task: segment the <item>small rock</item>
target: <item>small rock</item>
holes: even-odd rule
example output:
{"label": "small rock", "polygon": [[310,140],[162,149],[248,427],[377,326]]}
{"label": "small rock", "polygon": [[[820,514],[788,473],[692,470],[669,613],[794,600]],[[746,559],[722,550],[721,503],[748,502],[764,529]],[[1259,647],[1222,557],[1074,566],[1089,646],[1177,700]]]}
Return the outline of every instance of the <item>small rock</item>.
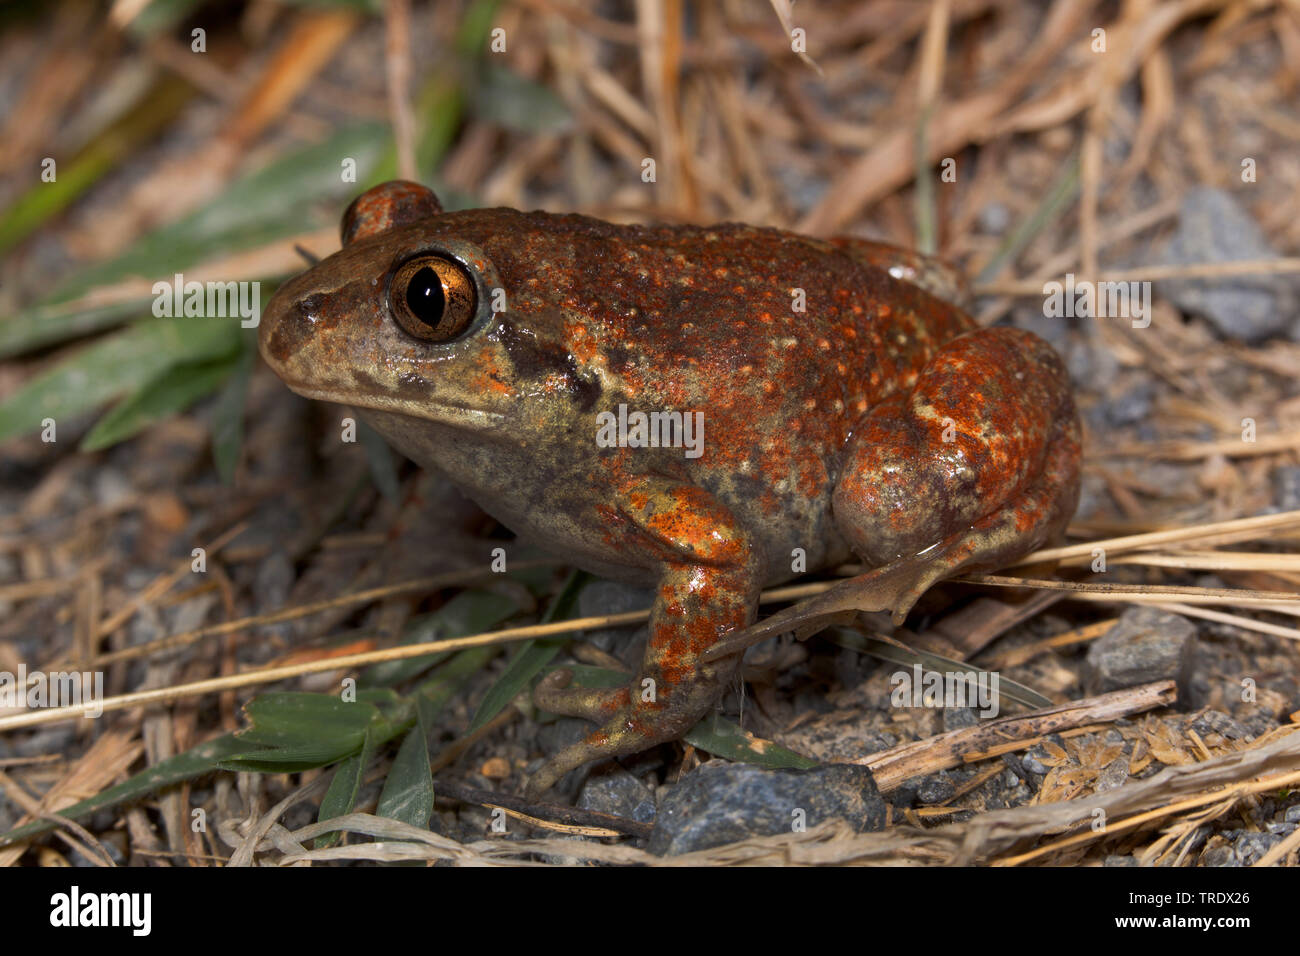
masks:
{"label": "small rock", "polygon": [[[585,739],[594,726],[585,720],[569,717],[560,717],[553,722],[543,724],[537,734],[537,745],[545,754],[553,756],[565,748]],[[575,768],[564,775],[554,786],[554,797],[565,800],[572,799],[595,766],[589,764]],[[542,766],[545,761],[539,760],[527,766],[526,772],[530,775]]]}
{"label": "small rock", "polygon": [[[74,849],[66,856],[73,868],[95,868],[104,866],[100,853],[93,853],[93,858],[88,858],[79,851]],[[116,866],[124,866],[127,861],[121,849],[111,840],[105,840],[99,843]]]}
{"label": "small rock", "polygon": [[1133,855],[1108,855],[1103,862],[1103,867],[1136,867],[1141,866],[1139,862]]}
{"label": "small rock", "polygon": [[72,723],[43,727],[35,731],[28,737],[15,744],[13,748],[14,753],[23,758],[52,753],[62,753],[69,749],[77,728]]}
{"label": "small rock", "polygon": [[915,804],[920,787],[920,781],[914,778],[904,781],[888,793],[886,799],[892,806],[901,809],[906,809],[911,807]]}
{"label": "small rock", "polygon": [[1284,821],[1288,823],[1300,824],[1300,804],[1286,808],[1284,816]]}
{"label": "small rock", "polygon": [[[579,616],[586,617],[623,613],[648,608],[653,604],[654,595],[652,590],[603,579],[596,579],[589,582],[580,592],[577,600]],[[584,639],[602,650],[615,656],[627,663],[640,663],[627,657],[648,632],[645,627],[617,627],[589,631]]]}
{"label": "small rock", "polygon": [[1275,845],[1282,840],[1282,836],[1278,834],[1258,832],[1244,832],[1239,835],[1234,845],[1234,852],[1243,865],[1250,865],[1256,862],[1261,858]]}
{"label": "small rock", "polygon": [[1211,733],[1215,733],[1230,740],[1243,740],[1252,736],[1247,728],[1239,722],[1223,712],[1212,710],[1208,710],[1194,721],[1191,726],[1196,733],[1203,737]]}
{"label": "small rock", "polygon": [[949,774],[944,770],[925,778],[922,782],[917,794],[917,799],[923,804],[931,805],[940,803],[953,797],[956,792],[956,786]]}
{"label": "small rock", "polygon": [[1128,779],[1129,759],[1121,755],[1105,767],[1094,783],[1094,793],[1101,793],[1118,788]]}
{"label": "small rock", "polygon": [[1011,213],[1006,204],[996,201],[991,201],[982,206],[977,216],[977,228],[981,233],[999,235],[1006,231],[1011,221]]}
{"label": "small rock", "polygon": [[[1289,331],[1297,335],[1297,288],[1294,282],[1277,276],[1253,275],[1228,278],[1162,280],[1156,283],[1159,294],[1173,301],[1182,311],[1202,316],[1222,335],[1254,343]],[[1178,229],[1165,250],[1162,261],[1173,266],[1275,258],[1275,254],[1259,226],[1228,192],[1203,186],[1187,192],[1180,208]]]}
{"label": "small rock", "polygon": [[1208,867],[1228,867],[1241,865],[1232,846],[1228,845],[1219,845],[1206,850],[1200,858],[1201,865]]}
{"label": "small rock", "polygon": [[1121,428],[1147,419],[1150,415],[1155,396],[1155,384],[1147,380],[1138,382],[1118,393],[1112,398],[1104,398],[1097,408],[1103,418],[1104,423],[1112,427]]}
{"label": "small rock", "polygon": [[615,762],[606,767],[602,766],[594,771],[582,788],[575,807],[615,815],[643,823],[652,823],[657,815],[654,793],[643,783]]}
{"label": "small rock", "polygon": [[1183,685],[1190,678],[1196,626],[1184,617],[1148,607],[1133,607],[1124,612],[1119,621],[1090,647],[1087,657],[1087,686],[1090,693],[1097,694],[1165,679],[1176,679]]}
{"label": "small rock", "polygon": [[1046,775],[1050,769],[1040,761],[1047,756],[1046,750],[1039,745],[1035,745],[1026,752],[1021,759],[1022,767],[1031,774]]}
{"label": "small rock", "polygon": [[736,842],[752,836],[790,833],[797,822],[809,829],[833,818],[845,819],[858,832],[882,829],[887,813],[870,771],[857,765],[833,765],[806,770],[767,770],[749,765],[713,761],[696,769],[671,789],[662,801],[648,850],[659,855],[674,855]]}
{"label": "small rock", "polygon": [[942,714],[943,728],[945,732],[957,729],[975,726],[979,721],[973,709],[968,707],[949,707],[943,709]]}
{"label": "small rock", "polygon": [[1068,372],[1072,381],[1089,383],[1090,388],[1096,391],[1103,392],[1114,382],[1120,370],[1119,362],[1113,350],[1093,336],[1084,336],[1082,340],[1075,343],[1066,351],[1065,358]]}

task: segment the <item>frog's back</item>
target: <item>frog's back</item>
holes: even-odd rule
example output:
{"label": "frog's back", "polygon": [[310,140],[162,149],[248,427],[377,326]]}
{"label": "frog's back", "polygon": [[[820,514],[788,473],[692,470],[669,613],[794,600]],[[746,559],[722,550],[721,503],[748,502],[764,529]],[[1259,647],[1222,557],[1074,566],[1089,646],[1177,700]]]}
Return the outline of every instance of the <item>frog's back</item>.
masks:
{"label": "frog's back", "polygon": [[[856,256],[853,241],[824,241],[780,230],[728,223],[705,227],[620,225],[586,217],[499,209],[444,215],[444,228],[480,244],[490,254],[511,294],[511,306],[539,315],[560,306],[575,355],[582,361],[585,343],[603,343],[609,371],[635,388],[660,386],[666,403],[706,403],[711,407],[767,405],[775,393],[799,393],[801,405],[813,397],[834,407],[864,410],[907,381],[937,346],[974,326],[968,314]],[[670,361],[680,376],[662,375]]]}

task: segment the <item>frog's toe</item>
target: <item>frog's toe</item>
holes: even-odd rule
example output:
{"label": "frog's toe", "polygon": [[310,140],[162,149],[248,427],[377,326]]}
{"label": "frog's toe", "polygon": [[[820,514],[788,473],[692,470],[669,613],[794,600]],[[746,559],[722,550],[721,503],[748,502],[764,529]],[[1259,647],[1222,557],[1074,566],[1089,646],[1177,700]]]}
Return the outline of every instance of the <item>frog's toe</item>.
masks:
{"label": "frog's toe", "polygon": [[572,687],[573,671],[567,668],[558,668],[544,677],[533,691],[533,702],[538,708],[559,715],[582,718],[596,722],[605,721],[629,703],[630,693],[628,686],[613,688]]}
{"label": "frog's toe", "polygon": [[546,793],[567,773],[589,762],[606,756],[588,739],[568,747],[546,760],[543,764],[528,780],[524,790],[524,797],[531,802],[540,802]]}

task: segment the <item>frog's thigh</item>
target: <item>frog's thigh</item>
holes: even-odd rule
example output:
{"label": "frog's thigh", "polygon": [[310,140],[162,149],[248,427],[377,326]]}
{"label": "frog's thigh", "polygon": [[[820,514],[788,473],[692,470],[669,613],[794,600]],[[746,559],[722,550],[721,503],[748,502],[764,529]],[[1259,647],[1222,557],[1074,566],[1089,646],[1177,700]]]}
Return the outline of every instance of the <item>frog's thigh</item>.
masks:
{"label": "frog's thigh", "polygon": [[922,371],[911,393],[897,396],[866,414],[853,431],[833,499],[835,523],[857,552],[874,567],[907,560],[936,545],[941,546],[923,557],[929,583],[957,570],[996,566],[1023,555],[1058,533],[1069,518],[1077,498],[1079,447],[1078,425],[1065,371],[1057,354],[1033,333],[1002,327],[971,331],[944,345]]}
{"label": "frog's thigh", "polygon": [[[738,669],[738,654],[707,663],[701,657],[722,635],[753,621],[760,582],[751,541],[727,509],[701,489],[653,481],[627,489],[618,495],[618,515],[635,527],[640,546],[649,549],[663,568],[649,624],[650,636],[641,668],[629,687],[620,691],[568,692],[564,677],[554,678],[555,687],[539,686],[535,699],[541,707],[557,704],[570,712],[607,720],[597,731],[551,758],[529,781],[528,792],[535,797],[551,787],[565,773],[592,760],[637,752],[681,736],[709,711]],[[617,701],[613,715],[606,708]]]}

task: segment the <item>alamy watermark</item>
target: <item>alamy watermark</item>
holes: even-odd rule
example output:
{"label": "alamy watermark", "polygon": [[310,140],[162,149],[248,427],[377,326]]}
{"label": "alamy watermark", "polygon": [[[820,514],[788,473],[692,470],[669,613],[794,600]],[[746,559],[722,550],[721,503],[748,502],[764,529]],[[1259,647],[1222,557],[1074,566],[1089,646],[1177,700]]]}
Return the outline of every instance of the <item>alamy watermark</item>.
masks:
{"label": "alamy watermark", "polygon": [[179,317],[240,318],[240,325],[245,328],[256,328],[260,322],[261,306],[260,281],[199,282],[193,280],[186,282],[182,274],[176,273],[172,281],[160,280],[154,283],[151,290],[155,297],[151,312],[156,317]]}
{"label": "alamy watermark", "polygon": [[685,448],[685,458],[700,458],[704,450],[704,412],[655,411],[651,412],[629,411],[626,403],[620,403],[617,412],[603,411],[597,414],[596,445],[602,448],[618,447],[639,448]]}
{"label": "alamy watermark", "polygon": [[890,676],[890,682],[894,689],[891,694],[891,705],[895,707],[959,708],[968,707],[978,710],[980,717],[996,717],[1000,709],[1000,678],[998,673],[989,671],[942,672],[924,670],[920,664],[914,664],[910,671],[897,671]]}
{"label": "alamy watermark", "polygon": [[86,718],[97,718],[103,714],[103,672],[28,671],[25,665],[20,664],[16,676],[13,672],[0,671],[0,707],[36,709],[60,707],[81,707]]}
{"label": "alamy watermark", "polygon": [[1074,273],[1066,273],[1065,282],[1047,281],[1043,287],[1044,302],[1043,313],[1046,318],[1130,318],[1133,328],[1147,328],[1151,322],[1151,283],[1147,281],[1107,281],[1095,282],[1084,279],[1076,280]]}

